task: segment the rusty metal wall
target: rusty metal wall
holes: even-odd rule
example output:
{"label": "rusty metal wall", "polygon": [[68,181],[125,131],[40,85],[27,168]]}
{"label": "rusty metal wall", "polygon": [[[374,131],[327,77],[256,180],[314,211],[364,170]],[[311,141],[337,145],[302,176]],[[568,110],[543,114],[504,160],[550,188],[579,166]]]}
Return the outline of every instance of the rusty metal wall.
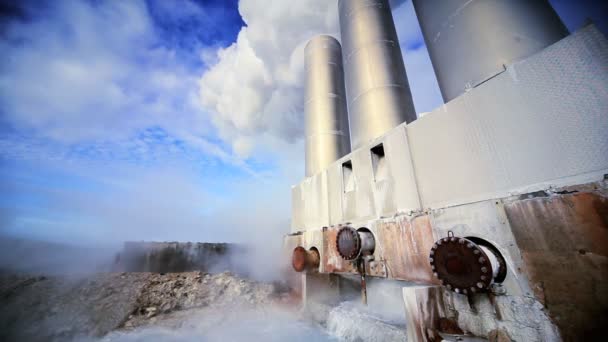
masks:
{"label": "rusty metal wall", "polygon": [[565,341],[591,340],[595,337],[603,335],[608,322],[608,192],[605,188],[599,191],[581,192],[556,196],[544,196],[511,202],[504,206],[517,244],[521,251],[525,266],[524,273],[528,277],[535,296],[544,306],[560,330]]}
{"label": "rusty metal wall", "polygon": [[[512,196],[497,200],[491,200],[432,210],[422,214],[406,215],[349,224],[355,228],[366,227],[375,235],[376,247],[372,261],[367,264],[366,272],[369,276],[402,280],[424,285],[414,288],[404,288],[404,302],[410,313],[407,320],[416,327],[410,331],[418,341],[429,341],[447,328],[468,332],[478,337],[489,338],[503,334],[515,340],[535,341],[558,340],[574,341],[593,336],[606,324],[608,307],[608,180],[598,182]],[[436,287],[440,283],[433,277],[428,258],[434,240],[447,236],[450,231],[456,236],[483,239],[493,245],[506,260],[507,274],[503,282],[489,293],[469,297]],[[342,259],[335,248],[339,225],[318,230],[310,230],[299,236],[291,237],[307,248],[316,247],[322,252],[320,272],[357,274],[355,262]]]}

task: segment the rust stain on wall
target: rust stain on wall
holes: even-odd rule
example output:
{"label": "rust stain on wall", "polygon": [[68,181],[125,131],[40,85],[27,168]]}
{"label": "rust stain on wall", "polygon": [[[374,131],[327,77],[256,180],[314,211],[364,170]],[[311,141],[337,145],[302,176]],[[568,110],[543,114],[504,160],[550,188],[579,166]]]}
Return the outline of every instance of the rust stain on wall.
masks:
{"label": "rust stain on wall", "polygon": [[455,317],[448,318],[445,306],[442,287],[431,287],[409,288],[404,290],[404,295],[406,316],[409,322],[408,328],[413,330],[408,332],[410,338],[418,341],[433,342],[438,342],[443,340],[439,333],[454,334],[463,334],[463,332],[459,327]]}
{"label": "rust stain on wall", "polygon": [[515,201],[504,206],[517,243],[521,250],[526,272],[537,297],[545,306],[549,314],[559,329],[565,341],[587,340],[601,332],[608,322],[608,197],[600,192],[592,191]]}
{"label": "rust stain on wall", "polygon": [[356,273],[356,268],[353,263],[354,262],[344,260],[339,254],[336,247],[336,240],[338,231],[342,227],[332,227],[324,230],[323,247],[324,252],[322,263],[323,263],[325,272],[330,273]]}
{"label": "rust stain on wall", "polygon": [[429,253],[434,242],[433,233],[429,217],[425,215],[409,220],[405,217],[400,218],[392,222],[387,222],[380,224],[377,230],[377,235],[378,243],[381,247],[379,258],[385,259],[388,275],[391,278],[410,281],[427,284],[439,284],[438,280],[433,277],[431,267],[429,261]]}

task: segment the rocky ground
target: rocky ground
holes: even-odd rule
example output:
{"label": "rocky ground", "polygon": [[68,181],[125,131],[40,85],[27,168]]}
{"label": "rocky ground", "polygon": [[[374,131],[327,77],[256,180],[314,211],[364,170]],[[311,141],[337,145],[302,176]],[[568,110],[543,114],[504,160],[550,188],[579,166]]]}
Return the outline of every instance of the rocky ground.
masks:
{"label": "rocky ground", "polygon": [[[150,325],[177,328],[193,315],[193,309],[199,314],[205,310],[212,312],[231,312],[227,308],[252,309],[289,301],[289,295],[284,287],[277,284],[261,283],[239,278],[228,272],[213,274],[198,272],[160,274],[156,273],[103,273],[82,277],[51,276],[0,276],[0,341],[38,341],[82,339],[88,337],[101,337],[112,331],[129,331]],[[206,315],[207,322],[213,322],[214,317],[221,319],[226,315]]]}
{"label": "rocky ground", "polygon": [[300,310],[299,300],[294,298],[287,287],[278,283],[264,283],[241,278],[229,272],[213,274],[201,272],[165,273],[128,272],[124,273],[98,273],[85,276],[36,276],[0,275],[0,341],[71,341],[104,342],[159,341],[247,341],[251,340],[274,341],[405,341],[405,330],[402,325],[378,314],[377,309],[386,310],[387,301],[373,296],[390,293],[390,289],[379,288],[369,293],[370,306],[364,307],[357,301],[333,305],[308,303],[307,310]]}

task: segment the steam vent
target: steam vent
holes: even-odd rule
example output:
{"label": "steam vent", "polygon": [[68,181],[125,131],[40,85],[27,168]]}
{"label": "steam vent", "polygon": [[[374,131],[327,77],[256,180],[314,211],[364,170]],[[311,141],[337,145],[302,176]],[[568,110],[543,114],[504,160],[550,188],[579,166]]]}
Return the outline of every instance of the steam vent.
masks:
{"label": "steam vent", "polygon": [[608,321],[608,40],[592,23],[569,34],[550,4],[544,0],[412,0],[445,104],[417,120],[402,55],[390,6],[387,0],[338,0],[340,37],[321,36],[312,38],[306,49],[306,178],[292,188],[292,232],[284,237],[286,263],[291,262],[296,286],[301,288],[306,307],[337,302],[360,295],[363,302],[373,307],[374,284],[384,284],[398,290],[384,293],[403,306],[402,321],[409,341],[584,341],[599,340]]}

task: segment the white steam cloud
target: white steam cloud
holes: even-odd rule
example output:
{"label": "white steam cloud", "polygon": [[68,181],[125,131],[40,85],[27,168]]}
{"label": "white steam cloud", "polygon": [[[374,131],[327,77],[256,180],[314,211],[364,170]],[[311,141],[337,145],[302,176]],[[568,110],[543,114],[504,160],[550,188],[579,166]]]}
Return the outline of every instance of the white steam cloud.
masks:
{"label": "white steam cloud", "polygon": [[[278,1],[240,0],[239,10],[247,26],[242,28],[236,42],[227,48],[217,51],[215,63],[200,79],[200,95],[203,106],[209,110],[213,122],[224,139],[231,142],[233,149],[239,156],[247,157],[254,147],[257,136],[270,134],[290,142],[303,136],[303,48],[308,40],[315,35],[324,33],[340,37],[337,8],[337,1],[317,0],[307,0],[294,2]],[[434,76],[411,3],[402,1],[392,1],[397,29],[404,50],[412,48],[404,53],[417,107],[424,111],[430,110],[441,103]]]}
{"label": "white steam cloud", "polygon": [[217,63],[203,75],[200,81],[200,94],[203,105],[210,110],[212,120],[219,130],[222,137],[231,142],[235,153],[246,157],[252,151],[256,136],[268,133],[291,142],[303,134],[303,120],[302,116],[303,100],[303,48],[308,39],[319,33],[335,34],[338,30],[337,10],[335,1],[319,0],[308,0],[293,2],[279,1],[240,0],[239,10],[247,26],[242,28],[235,43],[228,47],[217,52]]}

